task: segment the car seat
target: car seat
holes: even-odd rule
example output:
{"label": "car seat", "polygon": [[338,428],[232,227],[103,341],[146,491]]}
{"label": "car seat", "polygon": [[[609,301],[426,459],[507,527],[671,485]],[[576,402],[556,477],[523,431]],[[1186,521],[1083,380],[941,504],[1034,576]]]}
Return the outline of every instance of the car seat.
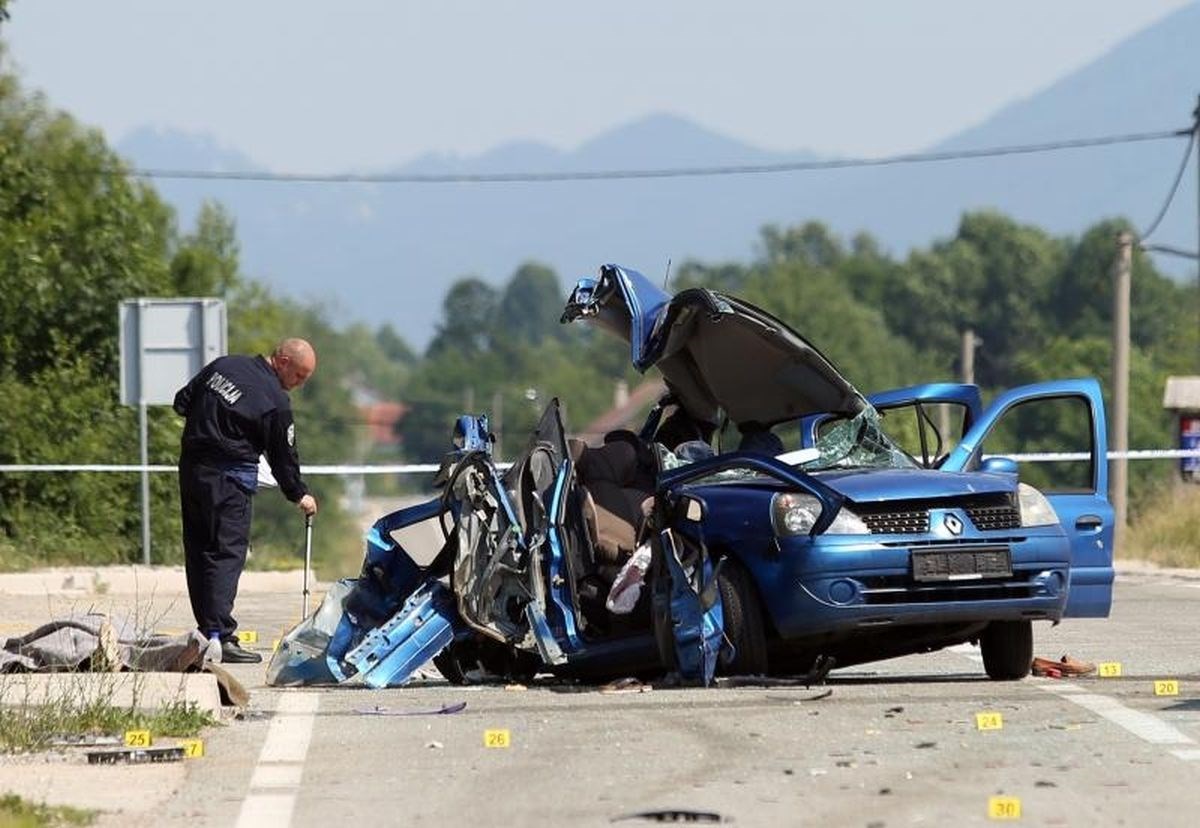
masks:
{"label": "car seat", "polygon": [[568,443],[570,453],[575,462],[576,474],[583,495],[582,504],[583,517],[593,544],[597,566],[616,564],[633,552],[643,521],[642,502],[652,494],[652,481],[648,486],[641,472],[637,448],[628,440],[614,440],[599,447],[591,447],[579,440],[571,439]]}

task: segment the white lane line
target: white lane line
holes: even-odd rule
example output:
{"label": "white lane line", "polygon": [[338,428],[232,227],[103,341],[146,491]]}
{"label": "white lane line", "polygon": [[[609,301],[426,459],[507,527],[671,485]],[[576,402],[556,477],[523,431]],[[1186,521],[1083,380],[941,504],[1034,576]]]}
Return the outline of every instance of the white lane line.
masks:
{"label": "white lane line", "polygon": [[302,778],[303,766],[295,763],[279,764],[260,764],[255,769],[250,785],[251,789],[265,788],[298,787]]}
{"label": "white lane line", "polygon": [[1187,761],[1200,761],[1200,749],[1176,749],[1171,751],[1172,754],[1181,759]]}
{"label": "white lane line", "polygon": [[271,724],[258,763],[277,762],[304,762],[307,753],[315,714],[319,704],[319,696],[312,693],[296,693],[282,696]]}
{"label": "white lane line", "polygon": [[1152,715],[1126,707],[1114,698],[1092,693],[1062,692],[1062,688],[1070,685],[1048,685],[1038,684],[1039,689],[1056,694],[1101,716],[1147,742],[1163,745],[1195,745],[1194,740],[1173,726]]}
{"label": "white lane line", "polygon": [[319,695],[314,693],[286,693],[281,695],[274,717],[271,722],[251,781],[250,790],[242,805],[236,824],[237,828],[287,828],[290,824],[319,703]]}
{"label": "white lane line", "polygon": [[294,808],[296,796],[295,792],[266,793],[266,792],[250,794],[244,801],[236,824],[237,828],[251,828],[255,826],[289,826]]}

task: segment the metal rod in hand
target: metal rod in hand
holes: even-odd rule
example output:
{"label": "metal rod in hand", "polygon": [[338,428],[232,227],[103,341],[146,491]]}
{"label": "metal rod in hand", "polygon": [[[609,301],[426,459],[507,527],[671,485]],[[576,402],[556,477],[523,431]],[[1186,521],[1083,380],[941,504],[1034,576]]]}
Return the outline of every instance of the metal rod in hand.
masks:
{"label": "metal rod in hand", "polygon": [[309,573],[311,565],[312,537],[312,524],[313,520],[311,515],[306,515],[305,520],[305,553],[303,583],[303,598],[302,619],[308,617],[309,601]]}

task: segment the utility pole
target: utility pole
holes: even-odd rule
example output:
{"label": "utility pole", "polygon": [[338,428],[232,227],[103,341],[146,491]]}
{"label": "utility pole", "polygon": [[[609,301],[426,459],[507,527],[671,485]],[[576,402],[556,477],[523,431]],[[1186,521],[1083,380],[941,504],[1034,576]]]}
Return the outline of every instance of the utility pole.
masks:
{"label": "utility pole", "polygon": [[[1113,452],[1125,453],[1128,449],[1130,335],[1130,302],[1133,235],[1122,231],[1117,237],[1117,253],[1113,268],[1113,373],[1112,377],[1113,399],[1112,434],[1110,441]],[[1110,462],[1110,499],[1114,507],[1115,530],[1115,545],[1119,550],[1123,541],[1127,523],[1127,458],[1121,455]]]}
{"label": "utility pole", "polygon": [[962,331],[961,346],[961,382],[968,384],[975,384],[975,350],[982,341],[975,334],[973,328],[969,327]]}

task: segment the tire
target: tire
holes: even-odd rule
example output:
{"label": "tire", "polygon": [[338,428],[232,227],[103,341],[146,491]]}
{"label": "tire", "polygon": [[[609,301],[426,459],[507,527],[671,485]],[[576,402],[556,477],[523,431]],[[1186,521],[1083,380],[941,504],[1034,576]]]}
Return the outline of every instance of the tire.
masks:
{"label": "tire", "polygon": [[1000,681],[1020,680],[1029,674],[1033,657],[1032,621],[993,621],[985,629],[980,637],[980,645],[985,671],[990,679]]}
{"label": "tire", "polygon": [[452,642],[431,659],[434,665],[448,682],[453,685],[467,685],[469,682],[466,677],[464,668],[458,657],[458,653],[455,646],[456,642]]}
{"label": "tire", "polygon": [[725,635],[733,646],[732,653],[728,646],[723,646],[718,661],[718,672],[725,675],[765,675],[768,670],[767,644],[761,603],[751,576],[743,566],[732,558],[727,558],[718,575],[717,581],[722,601]]}

